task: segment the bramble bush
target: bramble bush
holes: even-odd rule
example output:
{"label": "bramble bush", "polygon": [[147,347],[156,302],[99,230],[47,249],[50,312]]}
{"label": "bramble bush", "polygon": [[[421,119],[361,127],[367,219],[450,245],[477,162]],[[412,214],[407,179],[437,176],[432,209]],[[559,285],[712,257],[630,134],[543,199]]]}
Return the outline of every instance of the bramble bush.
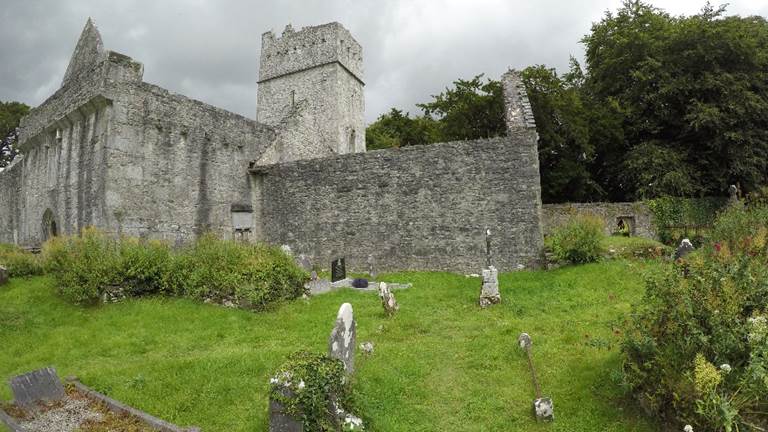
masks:
{"label": "bramble bush", "polygon": [[766,430],[768,426],[768,206],[758,206],[748,209],[733,205],[719,215],[711,232],[714,241],[680,262],[663,268],[647,278],[645,298],[632,310],[622,347],[625,358],[624,375],[627,386],[647,410],[673,424],[691,424],[694,430],[732,431],[741,430]]}
{"label": "bramble bush", "polygon": [[307,276],[293,261],[278,248],[264,245],[255,245],[219,239],[212,234],[205,234],[189,246],[174,251],[164,242],[126,237],[117,239],[93,228],[86,228],[77,236],[56,237],[44,244],[42,255],[45,269],[54,276],[61,294],[69,301],[80,304],[94,304],[106,293],[119,292],[120,296],[132,297],[155,294],[181,296],[217,302],[227,301],[237,306],[250,309],[262,309],[273,303],[298,297],[304,293],[304,286]]}
{"label": "bramble bush", "polygon": [[15,245],[7,244],[0,244],[0,265],[7,269],[11,277],[21,277],[39,275],[43,273],[43,268],[40,257],[30,252],[24,250]]}
{"label": "bramble bush", "polygon": [[252,244],[219,240],[212,234],[204,234],[193,244],[174,254],[163,277],[163,286],[165,291],[202,300],[211,300],[216,302],[229,301],[243,308],[260,310],[275,302],[296,298],[304,294],[304,283],[308,278],[307,274],[296,265],[292,259],[276,247],[259,244]]}
{"label": "bramble bush", "polygon": [[556,228],[553,232],[548,242],[551,246],[553,252],[558,260],[562,260],[577,264],[597,261],[601,255],[602,251],[601,242],[604,236],[604,226],[602,220],[596,216],[579,214],[574,216],[566,223]]}
{"label": "bramble bush", "polygon": [[312,353],[304,351],[299,351],[289,356],[270,381],[270,397],[280,402],[289,414],[303,423],[303,430],[323,432],[348,431],[364,431],[365,429],[360,420],[346,411],[351,405],[351,386],[346,378],[343,363],[326,355]]}

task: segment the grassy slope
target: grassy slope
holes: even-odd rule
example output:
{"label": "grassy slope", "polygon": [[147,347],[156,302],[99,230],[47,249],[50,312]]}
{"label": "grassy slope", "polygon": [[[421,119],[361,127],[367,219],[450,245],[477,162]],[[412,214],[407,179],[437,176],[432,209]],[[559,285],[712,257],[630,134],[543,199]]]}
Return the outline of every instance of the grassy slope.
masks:
{"label": "grassy slope", "polygon": [[[619,261],[543,272],[524,272],[501,275],[502,304],[482,311],[475,306],[480,280],[444,273],[406,273],[389,276],[389,280],[414,282],[413,289],[395,292],[402,310],[394,319],[386,319],[375,294],[345,290],[287,304],[274,311],[258,314],[199,304],[187,300],[143,299],[88,310],[68,305],[56,297],[50,278],[16,279],[0,289],[0,380],[52,363],[62,376],[77,374],[83,382],[122,401],[183,425],[197,425],[208,431],[266,430],[268,377],[288,353],[298,349],[323,351],[340,303],[352,302],[358,322],[358,342],[373,340],[376,352],[370,357],[358,356],[355,383],[359,410],[374,431],[650,431],[656,428],[620,402],[620,392],[611,377],[620,365],[614,321],[642,294],[638,268],[645,264]],[[516,340],[521,330],[532,334],[534,354],[544,392],[555,399],[556,423],[536,426],[531,415],[533,391],[524,355],[517,349]],[[3,385],[0,399],[10,399],[10,391]]]}

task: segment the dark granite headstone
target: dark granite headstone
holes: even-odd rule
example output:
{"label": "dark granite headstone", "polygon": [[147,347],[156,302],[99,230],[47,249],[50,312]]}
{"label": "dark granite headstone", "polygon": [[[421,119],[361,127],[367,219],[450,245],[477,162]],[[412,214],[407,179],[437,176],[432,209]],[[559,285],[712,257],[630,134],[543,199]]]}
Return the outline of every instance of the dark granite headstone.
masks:
{"label": "dark granite headstone", "polygon": [[336,282],[342,280],[346,278],[345,258],[339,258],[331,262],[331,281]]}
{"label": "dark granite headstone", "polygon": [[52,401],[59,400],[65,397],[65,393],[64,388],[53,366],[42,369],[14,377],[10,381],[10,385],[14,398],[16,404],[23,407],[29,407],[40,401]]}
{"label": "dark granite headstone", "polygon": [[[288,413],[284,405],[280,401],[270,398],[269,405],[269,432],[303,432],[303,425],[300,419],[295,418]],[[283,396],[288,397],[294,397],[289,391],[285,390],[283,392]]]}
{"label": "dark granite headstone", "polygon": [[352,287],[357,288],[366,288],[370,285],[369,284],[368,280],[363,278],[356,278],[352,280]]}

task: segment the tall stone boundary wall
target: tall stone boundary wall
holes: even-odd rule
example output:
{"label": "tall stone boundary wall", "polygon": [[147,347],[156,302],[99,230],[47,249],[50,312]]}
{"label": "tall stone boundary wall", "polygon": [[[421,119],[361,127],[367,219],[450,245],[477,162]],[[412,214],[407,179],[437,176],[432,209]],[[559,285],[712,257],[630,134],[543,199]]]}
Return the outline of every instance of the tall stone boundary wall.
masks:
{"label": "tall stone boundary wall", "polygon": [[263,238],[269,242],[290,245],[296,253],[303,253],[313,257],[321,267],[328,267],[334,257],[346,257],[348,267],[364,271],[369,253],[381,269],[417,269],[479,272],[485,261],[485,227],[492,231],[494,263],[504,271],[536,265],[540,240],[540,223],[533,209],[534,194],[517,172],[526,170],[510,148],[510,140],[504,137],[485,140],[437,144],[338,156],[317,161],[302,161],[268,167],[259,172],[264,198],[261,210]]}
{"label": "tall stone boundary wall", "polygon": [[508,136],[481,140],[445,143],[375,151],[251,168],[260,193],[253,207],[258,223],[255,237],[273,243],[290,245],[294,252],[309,255],[323,268],[327,268],[333,258],[345,256],[348,268],[365,271],[368,255],[372,256],[378,268],[384,270],[412,269],[457,271],[476,273],[485,265],[485,228],[491,229],[493,263],[503,271],[538,266],[543,242],[536,132],[517,75],[510,72],[502,78],[507,106]]}
{"label": "tall stone boundary wall", "polygon": [[632,231],[631,235],[645,238],[656,239],[657,235],[654,227],[652,213],[644,202],[624,202],[620,203],[596,202],[589,203],[543,204],[543,219],[545,235],[549,235],[555,228],[563,224],[575,215],[580,214],[586,214],[596,216],[603,220],[606,234],[609,235],[616,231],[620,220],[628,221]]}

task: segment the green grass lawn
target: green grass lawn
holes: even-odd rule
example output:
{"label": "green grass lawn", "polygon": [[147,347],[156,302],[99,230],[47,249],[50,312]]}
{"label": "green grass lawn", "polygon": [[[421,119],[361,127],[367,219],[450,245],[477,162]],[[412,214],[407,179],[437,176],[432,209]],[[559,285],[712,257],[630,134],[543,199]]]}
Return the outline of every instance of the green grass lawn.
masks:
{"label": "green grass lawn", "polygon": [[[268,378],[290,352],[301,349],[324,351],[340,303],[352,302],[358,324],[358,342],[373,341],[376,350],[370,358],[358,353],[354,383],[357,411],[374,431],[650,431],[659,429],[624,400],[615,378],[621,363],[618,344],[621,336],[616,323],[642,295],[641,271],[651,263],[611,261],[544,272],[519,272],[500,275],[502,303],[483,311],[476,306],[480,279],[445,273],[402,273],[386,276],[387,280],[414,283],[413,288],[395,292],[402,309],[396,317],[387,319],[375,293],[347,289],[283,305],[271,312],[255,313],[207,305],[184,299],[147,298],[93,308],[79,308],[57,298],[51,278],[15,279],[0,288],[0,379],[4,382],[13,375],[53,364],[61,376],[77,375],[85,384],[129,404],[181,425],[198,425],[205,431],[244,431],[267,430]],[[531,415],[534,393],[524,354],[518,349],[516,339],[523,330],[532,335],[535,361],[544,393],[554,399],[556,419],[553,424],[536,424]],[[10,400],[10,390],[3,384],[0,399]]]}

